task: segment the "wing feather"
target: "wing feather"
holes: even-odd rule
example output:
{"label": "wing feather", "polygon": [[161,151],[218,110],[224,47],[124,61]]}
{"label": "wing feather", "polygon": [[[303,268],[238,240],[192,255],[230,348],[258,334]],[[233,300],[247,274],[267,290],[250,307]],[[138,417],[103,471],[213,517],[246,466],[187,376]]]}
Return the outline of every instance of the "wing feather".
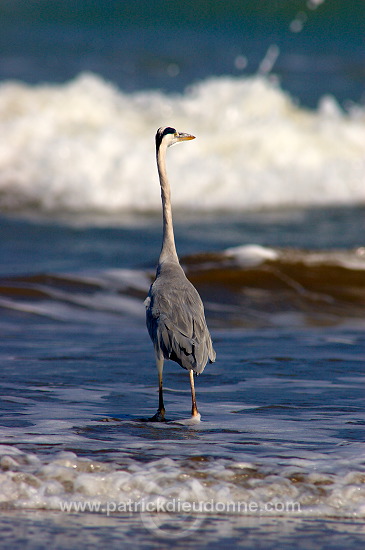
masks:
{"label": "wing feather", "polygon": [[[146,301],[146,313],[147,327],[157,353],[180,364],[183,368],[200,373],[204,370],[206,363],[215,361],[215,354],[209,332],[206,323],[203,304],[197,291],[186,277],[179,265],[179,270],[169,270],[164,277],[158,276],[150,288],[149,297]],[[169,280],[165,277],[170,274]]]}

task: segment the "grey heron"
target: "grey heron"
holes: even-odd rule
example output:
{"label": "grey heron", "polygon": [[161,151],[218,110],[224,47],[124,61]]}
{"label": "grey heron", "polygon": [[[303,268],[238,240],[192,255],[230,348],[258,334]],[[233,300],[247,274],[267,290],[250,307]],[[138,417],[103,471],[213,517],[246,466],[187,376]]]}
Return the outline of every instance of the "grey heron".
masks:
{"label": "grey heron", "polygon": [[156,138],[156,158],[161,190],[163,222],[163,233],[162,246],[157,266],[156,277],[150,288],[148,296],[145,301],[146,311],[146,322],[149,334],[153,343],[158,374],[159,394],[159,401],[158,410],[151,420],[156,421],[165,421],[165,410],[163,398],[163,368],[165,358],[174,361],[189,372],[192,402],[192,418],[200,421],[200,415],[197,408],[194,383],[194,374],[200,374],[204,369],[208,361],[214,363],[216,355],[206,322],[203,303],[196,289],[187,278],[179,262],[175,244],[172,216],[170,188],[166,170],[166,156],[167,148],[177,143],[194,139],[193,135],[177,132],[174,128],[166,127],[157,129]]}

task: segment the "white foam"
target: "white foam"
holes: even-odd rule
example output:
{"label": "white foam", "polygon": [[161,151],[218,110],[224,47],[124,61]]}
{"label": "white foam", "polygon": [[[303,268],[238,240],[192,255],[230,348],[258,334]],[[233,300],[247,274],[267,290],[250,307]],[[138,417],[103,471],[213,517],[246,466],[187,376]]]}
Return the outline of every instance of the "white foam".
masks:
{"label": "white foam", "polygon": [[176,423],[187,426],[193,426],[199,424],[201,421],[201,416],[199,412],[198,414],[189,418],[185,419],[177,420]]}
{"label": "white foam", "polygon": [[229,248],[224,251],[224,254],[229,257],[233,257],[240,265],[247,266],[255,266],[260,264],[267,260],[277,260],[279,257],[279,253],[271,248],[264,247],[259,245],[252,244],[250,245],[245,245]]}
{"label": "white foam", "polygon": [[[222,513],[226,504],[228,513],[232,513],[232,503],[250,504],[255,503],[260,507],[252,510],[254,515],[293,515],[319,517],[365,517],[363,474],[360,456],[357,461],[352,459],[350,468],[347,457],[332,459],[325,455],[304,459],[288,458],[283,465],[275,464],[268,459],[266,464],[219,459],[201,462],[197,461],[183,462],[168,457],[144,463],[129,459],[122,466],[78,457],[74,452],[61,452],[50,460],[24,453],[13,447],[3,445],[0,449],[0,500],[2,506],[31,509],[53,509],[67,511],[84,511],[115,512],[118,506],[139,503],[139,508],[130,511],[140,512],[142,503],[158,503],[161,499],[192,503],[202,507],[203,512]],[[282,503],[295,503],[295,507],[284,509]],[[90,509],[89,504],[100,504],[100,509]],[[87,505],[84,509],[75,510],[77,506]],[[275,502],[281,506],[275,508]],[[238,512],[243,514],[242,507]],[[249,514],[250,510],[243,512]]]}
{"label": "white foam", "polygon": [[365,270],[365,251],[364,247],[360,247],[354,250],[340,250],[320,252],[311,252],[303,255],[303,261],[308,265],[332,265],[341,266],[347,269],[356,270]]}
{"label": "white foam", "polygon": [[232,259],[239,265],[243,267],[251,267],[259,265],[266,261],[270,261],[281,260],[288,263],[302,263],[311,266],[340,266],[347,269],[361,271],[365,269],[365,248],[361,247],[351,250],[343,250],[339,249],[320,251],[306,251],[295,249],[274,249],[254,244],[248,244],[225,249],[222,254]]}
{"label": "white foam", "polygon": [[365,109],[358,105],[345,114],[332,98],[324,98],[317,111],[309,111],[297,106],[291,98],[265,76],[246,78],[213,78],[191,87],[183,96],[169,96],[156,91],[126,94],[93,74],[84,74],[64,85],[46,85],[33,87],[18,83],[5,83],[0,86],[0,130],[3,138],[0,144],[0,190],[3,207],[13,209],[32,206],[46,211],[115,212],[122,210],[151,210],[160,208],[160,198],[154,156],[154,136],[157,126],[174,124],[179,130],[192,132],[198,139],[170,152],[168,159],[175,207],[207,209],[235,209],[267,206],[290,205],[363,203],[365,199]]}

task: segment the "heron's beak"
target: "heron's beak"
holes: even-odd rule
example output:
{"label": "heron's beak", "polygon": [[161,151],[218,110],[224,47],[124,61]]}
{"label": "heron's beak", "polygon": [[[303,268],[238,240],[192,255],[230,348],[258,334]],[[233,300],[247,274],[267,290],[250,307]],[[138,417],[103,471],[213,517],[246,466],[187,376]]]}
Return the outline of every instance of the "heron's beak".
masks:
{"label": "heron's beak", "polygon": [[187,133],[178,133],[177,138],[180,141],[185,141],[195,139],[195,136],[192,135]]}

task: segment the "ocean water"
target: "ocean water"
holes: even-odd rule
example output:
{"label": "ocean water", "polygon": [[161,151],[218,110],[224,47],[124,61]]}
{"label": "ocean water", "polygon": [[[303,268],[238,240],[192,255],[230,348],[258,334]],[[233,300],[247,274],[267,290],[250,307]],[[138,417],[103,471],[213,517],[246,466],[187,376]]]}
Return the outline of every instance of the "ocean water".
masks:
{"label": "ocean water", "polygon": [[[364,359],[365,266],[364,227],[365,171],[363,2],[310,1],[289,3],[224,2],[167,3],[163,2],[2,2],[0,8],[0,236],[0,404],[0,548],[124,548],[246,548],[361,549],[365,541],[365,454]],[[160,196],[154,157],[154,132],[165,123],[194,134],[198,139],[168,151],[177,246],[183,267],[203,298],[218,359],[195,380],[201,423],[190,423],[190,390],[187,372],[171,361],[165,363],[164,378],[167,423],[146,422],[157,411],[157,377],[152,346],[145,327],[144,300],[153,277],[161,242]]]}

